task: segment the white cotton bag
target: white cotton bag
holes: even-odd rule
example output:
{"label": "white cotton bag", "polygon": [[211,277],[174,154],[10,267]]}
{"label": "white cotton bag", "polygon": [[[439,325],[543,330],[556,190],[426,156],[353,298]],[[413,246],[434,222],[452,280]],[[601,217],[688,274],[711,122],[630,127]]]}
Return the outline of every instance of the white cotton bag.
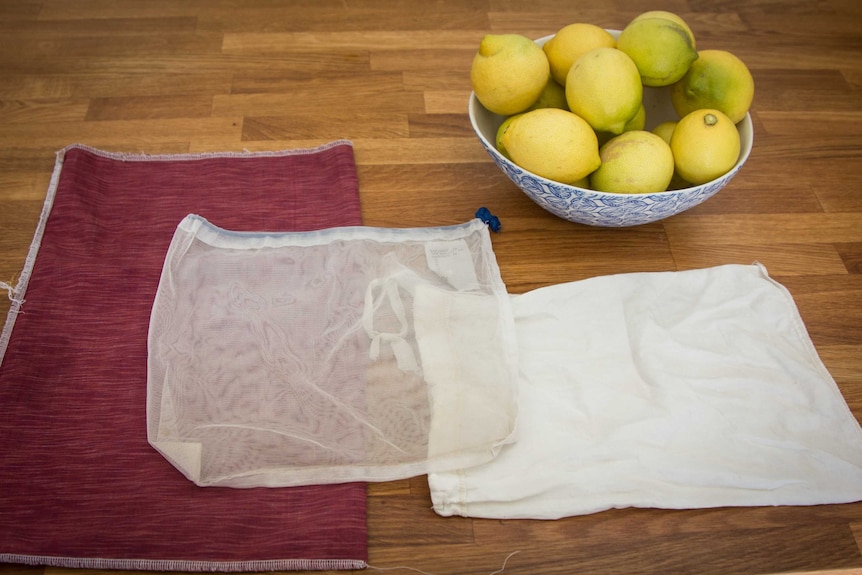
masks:
{"label": "white cotton bag", "polygon": [[168,250],[152,313],[149,336],[147,428],[149,442],[188,478],[200,486],[269,487],[361,481],[383,481],[477,465],[493,458],[504,444],[515,440],[517,359],[511,303],[499,273],[486,226],[479,219],[457,226],[405,229],[354,227],[290,233],[237,233],[219,228],[192,214],[179,224]]}
{"label": "white cotton bag", "polygon": [[506,446],[495,460],[477,467],[429,475],[434,511],[445,516],[552,519],[624,507],[686,508],[843,503],[862,500],[862,431],[835,383],[820,360],[789,292],[769,277],[761,265],[732,265],[681,272],[621,274],[552,286],[513,296],[520,370],[518,443]]}

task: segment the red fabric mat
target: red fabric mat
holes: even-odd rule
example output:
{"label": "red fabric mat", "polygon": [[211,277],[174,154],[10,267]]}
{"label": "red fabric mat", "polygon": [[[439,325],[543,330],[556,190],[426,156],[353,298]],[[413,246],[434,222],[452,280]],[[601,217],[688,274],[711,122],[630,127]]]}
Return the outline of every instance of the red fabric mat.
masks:
{"label": "red fabric mat", "polygon": [[283,489],[200,488],[188,481],[146,442],[147,335],[150,311],[167,247],[177,224],[187,213],[196,213],[225,228],[250,231],[299,231],[362,223],[353,151],[349,142],[339,141],[316,149],[254,154],[219,154],[171,156],[129,156],[73,146],[61,152],[27,265],[15,290],[0,349],[0,561],[54,566],[189,571],[242,571],[363,568],[367,559],[365,485],[351,484]]}

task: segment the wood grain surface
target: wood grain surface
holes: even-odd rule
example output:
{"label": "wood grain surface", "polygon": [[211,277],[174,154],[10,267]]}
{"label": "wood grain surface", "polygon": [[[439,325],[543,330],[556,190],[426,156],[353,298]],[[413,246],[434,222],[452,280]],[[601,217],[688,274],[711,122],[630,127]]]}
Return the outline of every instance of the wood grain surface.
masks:
{"label": "wood grain surface", "polygon": [[[857,418],[862,421],[862,5],[856,0],[426,0],[25,0],[0,0],[0,281],[13,284],[21,269],[38,219],[57,150],[75,142],[114,151],[156,153],[278,149],[310,146],[345,137],[354,142],[365,224],[395,227],[454,224],[470,219],[477,208],[486,205],[503,221],[503,232],[492,237],[504,280],[512,293],[608,273],[679,270],[758,260],[791,291],[818,350]],[[493,164],[472,133],[467,115],[470,63],[483,33],[512,32],[538,38],[578,20],[618,29],[639,13],[651,9],[673,10],[690,22],[701,48],[731,49],[749,65],[755,78],[754,147],[748,163],[728,187],[702,205],[662,222],[626,229],[593,228],[559,220],[530,202]],[[370,565],[393,573],[478,574],[553,574],[675,574],[862,573],[862,504],[678,511],[627,509],[556,521],[503,521],[437,517],[432,510],[425,477],[368,486]],[[62,570],[0,564],[0,575],[56,574]],[[9,305],[0,297],[2,318]]]}

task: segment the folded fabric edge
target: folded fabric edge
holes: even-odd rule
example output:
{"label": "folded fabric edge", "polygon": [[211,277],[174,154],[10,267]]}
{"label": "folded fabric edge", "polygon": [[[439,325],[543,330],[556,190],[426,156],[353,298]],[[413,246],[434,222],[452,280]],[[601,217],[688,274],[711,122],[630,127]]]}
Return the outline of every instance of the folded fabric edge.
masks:
{"label": "folded fabric edge", "polygon": [[150,441],[150,444],[189,479],[196,484],[200,485],[202,445],[200,443],[188,442],[156,441]]}
{"label": "folded fabric edge", "polygon": [[[812,339],[793,295],[785,285],[771,277],[766,267],[758,261],[754,261],[751,265],[758,269],[763,278],[774,286],[784,298],[793,313],[792,322],[798,339],[807,352],[809,363],[818,370],[823,378],[830,383],[829,387],[831,392],[841,401],[837,402],[843,405],[846,410],[845,414],[855,420],[856,418],[841,390],[819,353]],[[862,434],[862,424],[857,421]]]}
{"label": "folded fabric edge", "polygon": [[143,153],[115,152],[99,149],[85,144],[77,143],[71,144],[57,152],[59,156],[73,149],[79,149],[105,158],[126,161],[174,161],[181,160],[185,161],[218,158],[244,158],[267,157],[279,157],[303,155],[309,155],[321,152],[340,146],[354,147],[352,141],[347,139],[338,139],[316,146],[275,150],[248,151],[193,152],[169,154],[151,154]]}
{"label": "folded fabric edge", "polygon": [[238,250],[254,250],[266,247],[305,246],[312,246],[331,241],[335,238],[342,240],[360,240],[399,241],[407,238],[419,236],[423,241],[459,239],[467,234],[486,229],[486,224],[476,218],[452,225],[428,227],[408,227],[400,228],[359,225],[349,226],[337,226],[305,231],[235,231],[219,226],[196,214],[188,214],[176,225],[178,230],[211,247]]}
{"label": "folded fabric edge", "polygon": [[476,511],[475,506],[465,501],[456,502],[450,501],[442,501],[432,505],[432,510],[441,517],[459,517],[477,519],[488,519],[506,521],[556,521],[576,517],[582,517],[614,510],[627,510],[696,511],[723,509],[746,509],[775,507],[820,507],[826,505],[840,505],[853,504],[862,501],[859,497],[840,497],[832,500],[814,503],[806,502],[788,502],[768,504],[760,503],[740,503],[736,504],[718,503],[711,505],[692,505],[644,504],[633,505],[623,504],[610,504],[584,508],[575,512],[559,512],[540,516],[534,513],[521,511],[512,513]]}
{"label": "folded fabric edge", "polygon": [[363,559],[297,559],[237,561],[206,561],[127,559],[62,557],[0,553],[0,563],[7,563],[68,568],[157,571],[202,572],[255,572],[278,571],[342,570],[365,569],[368,565]]}

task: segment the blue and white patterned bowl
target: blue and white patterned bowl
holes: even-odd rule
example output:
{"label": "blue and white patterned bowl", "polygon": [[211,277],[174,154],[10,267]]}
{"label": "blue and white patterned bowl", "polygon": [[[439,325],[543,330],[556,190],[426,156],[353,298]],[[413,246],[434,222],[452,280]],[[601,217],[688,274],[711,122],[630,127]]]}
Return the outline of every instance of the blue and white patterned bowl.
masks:
{"label": "blue and white patterned bowl", "polygon": [[[696,206],[716,194],[738,173],[750,154],[753,142],[753,127],[749,113],[737,126],[740,134],[741,148],[739,159],[729,172],[708,183],[683,189],[641,194],[621,194],[601,192],[564,184],[544,178],[517,166],[497,151],[495,145],[497,129],[505,118],[490,112],[481,105],[475,94],[471,93],[468,112],[472,126],[481,144],[500,169],[529,197],[538,205],[559,217],[577,223],[603,227],[627,227],[658,221]],[[661,122],[680,119],[670,103],[669,89],[644,87],[644,104],[647,116],[646,130],[650,130]],[[535,41],[541,45],[553,36],[548,36]]]}

